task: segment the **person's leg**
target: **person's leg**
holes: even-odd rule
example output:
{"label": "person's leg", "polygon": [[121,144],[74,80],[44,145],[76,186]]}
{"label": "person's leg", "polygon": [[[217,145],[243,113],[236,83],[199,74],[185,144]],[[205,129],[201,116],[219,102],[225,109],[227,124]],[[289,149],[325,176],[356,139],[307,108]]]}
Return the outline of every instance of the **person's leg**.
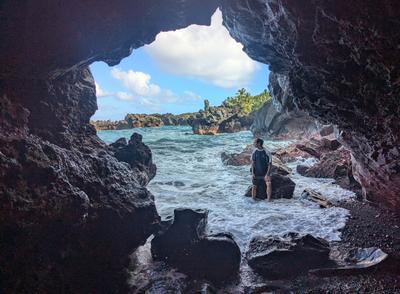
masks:
{"label": "person's leg", "polygon": [[252,198],[255,199],[256,199],[257,191],[257,184],[255,179],[253,179],[252,182],[253,186],[252,184]]}
{"label": "person's leg", "polygon": [[272,178],[268,177],[265,182],[266,183],[267,199],[269,201],[273,200],[272,199],[272,190],[271,179]]}

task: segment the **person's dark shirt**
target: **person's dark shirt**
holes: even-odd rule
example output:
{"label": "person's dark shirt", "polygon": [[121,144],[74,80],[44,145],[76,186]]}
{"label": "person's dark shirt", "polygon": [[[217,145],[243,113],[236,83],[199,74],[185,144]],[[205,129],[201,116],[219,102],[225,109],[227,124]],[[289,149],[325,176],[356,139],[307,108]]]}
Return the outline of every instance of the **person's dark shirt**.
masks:
{"label": "person's dark shirt", "polygon": [[251,157],[253,164],[253,169],[254,167],[253,175],[254,173],[256,177],[263,177],[267,174],[269,163],[272,163],[272,156],[270,152],[264,149],[265,148],[261,149],[256,148],[253,152]]}

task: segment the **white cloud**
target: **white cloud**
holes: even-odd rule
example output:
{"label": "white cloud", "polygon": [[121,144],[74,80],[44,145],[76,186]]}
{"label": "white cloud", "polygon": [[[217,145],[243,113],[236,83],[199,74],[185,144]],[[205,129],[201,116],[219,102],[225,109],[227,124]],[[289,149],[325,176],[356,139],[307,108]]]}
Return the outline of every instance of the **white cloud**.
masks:
{"label": "white cloud", "polygon": [[217,10],[212,17],[210,26],[192,25],[186,28],[175,31],[163,32],[157,35],[156,39],[152,44],[145,46],[145,50],[149,53],[164,70],[174,74],[192,77],[225,88],[237,88],[246,86],[249,82],[254,72],[259,68],[258,64],[247,56],[242,50],[243,46],[232,38],[229,34],[227,30],[222,24],[222,14],[220,10]]}
{"label": "white cloud", "polygon": [[[184,91],[183,95],[178,95],[168,89],[163,89],[156,84],[152,83],[150,74],[132,70],[124,71],[118,68],[112,68],[111,73],[112,77],[121,82],[122,86],[127,90],[113,93],[107,93],[107,96],[112,96],[123,101],[133,101],[138,104],[151,111],[158,112],[162,111],[162,106],[165,104],[185,104],[200,100],[201,97],[190,91]],[[98,88],[104,93],[96,83],[96,89]]]}
{"label": "white cloud", "polygon": [[126,92],[116,92],[118,93],[114,93],[114,95],[112,95],[121,100],[123,100],[127,101],[134,100],[134,96],[133,95]]}
{"label": "white cloud", "polygon": [[112,76],[122,82],[124,86],[128,89],[134,94],[141,96],[154,96],[159,94],[161,90],[159,86],[154,84],[150,83],[151,75],[141,72],[137,72],[132,70],[128,70],[127,72],[121,70],[117,68],[113,68],[111,71]]}
{"label": "white cloud", "polygon": [[110,93],[105,92],[100,86],[97,82],[95,82],[96,94],[96,95],[98,98],[103,97],[110,96]]}

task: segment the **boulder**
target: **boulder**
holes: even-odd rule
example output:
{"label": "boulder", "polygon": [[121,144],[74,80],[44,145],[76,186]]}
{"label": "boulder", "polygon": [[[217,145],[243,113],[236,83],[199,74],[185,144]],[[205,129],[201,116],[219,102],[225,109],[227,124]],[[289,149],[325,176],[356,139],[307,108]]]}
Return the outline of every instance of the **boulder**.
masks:
{"label": "boulder", "polygon": [[277,279],[286,278],[307,272],[308,270],[323,267],[327,265],[329,261],[330,246],[328,242],[322,239],[314,237],[311,235],[301,235],[297,233],[289,233],[281,237],[277,236],[263,237],[256,237],[251,240],[246,256],[249,266],[258,273],[270,279]]}
{"label": "boulder", "polygon": [[339,254],[335,257],[334,264],[328,267],[312,270],[310,270],[310,273],[320,276],[345,275],[352,275],[365,273],[377,266],[383,263],[390,256],[379,248],[375,247],[370,247],[368,248],[353,248],[349,250]]}
{"label": "boulder", "polygon": [[309,168],[309,166],[303,165],[297,165],[296,168],[297,173],[301,174],[299,175],[305,176],[307,171]]}
{"label": "boulder", "polygon": [[273,155],[272,158],[272,171],[273,175],[274,173],[285,176],[290,174],[292,170],[283,163],[278,157]]}
{"label": "boulder", "polygon": [[137,171],[137,178],[140,184],[145,185],[156,175],[156,166],[152,160],[152,153],[149,147],[142,142],[142,135],[137,133],[133,133],[128,143],[127,143],[125,138],[120,138],[115,142],[109,145],[110,149],[114,152],[114,156],[120,161],[128,163],[131,167]]}
{"label": "boulder", "polygon": [[164,261],[175,267],[179,270],[197,278],[204,278],[217,281],[228,279],[235,275],[239,269],[241,258],[241,253],[237,244],[230,233],[221,233],[208,235],[205,233],[208,211],[206,210],[195,210],[183,209],[175,209],[173,221],[169,220],[163,224],[163,228],[157,233],[151,243],[151,252],[154,259]]}
{"label": "boulder", "polygon": [[[225,163],[223,164],[236,166],[251,165],[251,155],[254,149],[251,145],[248,145],[242,152],[229,154],[225,152],[221,152],[221,160]],[[272,156],[272,173],[276,173],[282,175],[287,175],[291,173],[291,169],[284,164],[277,156],[273,155]]]}
{"label": "boulder", "polygon": [[[272,199],[279,199],[284,198],[289,199],[293,198],[293,193],[295,188],[295,184],[289,177],[278,174],[271,174],[272,194]],[[261,199],[267,199],[266,190],[265,184],[257,186],[257,194],[256,198]],[[246,197],[252,197],[252,185],[247,190],[245,194]]]}
{"label": "boulder", "polygon": [[320,132],[319,132],[322,137],[327,136],[328,136],[334,133],[335,129],[336,128],[332,125],[325,125],[327,126],[323,126],[320,130]]}
{"label": "boulder", "polygon": [[207,120],[203,119],[195,119],[192,124],[192,129],[194,134],[203,135],[215,135],[219,132],[219,128],[218,124],[214,123],[207,122]]}
{"label": "boulder", "polygon": [[317,203],[322,208],[327,208],[333,205],[332,204],[332,203],[324,196],[320,193],[312,189],[306,189],[302,192],[301,197],[303,199],[304,199]]}
{"label": "boulder", "polygon": [[290,146],[276,150],[273,154],[283,162],[287,163],[288,162],[292,162],[296,160],[300,157],[305,159],[314,157],[314,156],[307,152],[297,147],[299,146],[294,145],[290,145]]}

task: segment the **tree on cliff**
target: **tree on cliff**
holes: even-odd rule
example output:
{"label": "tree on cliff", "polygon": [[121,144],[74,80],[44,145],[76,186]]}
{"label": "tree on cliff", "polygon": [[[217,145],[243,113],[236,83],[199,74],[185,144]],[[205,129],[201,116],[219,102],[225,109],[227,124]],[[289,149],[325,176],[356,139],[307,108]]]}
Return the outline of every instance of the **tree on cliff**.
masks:
{"label": "tree on cliff", "polygon": [[246,114],[254,111],[260,108],[265,103],[271,99],[271,97],[267,90],[265,90],[261,93],[257,95],[253,96],[245,89],[239,89],[234,97],[229,97],[222,103],[226,106],[237,110],[238,112],[241,111]]}

